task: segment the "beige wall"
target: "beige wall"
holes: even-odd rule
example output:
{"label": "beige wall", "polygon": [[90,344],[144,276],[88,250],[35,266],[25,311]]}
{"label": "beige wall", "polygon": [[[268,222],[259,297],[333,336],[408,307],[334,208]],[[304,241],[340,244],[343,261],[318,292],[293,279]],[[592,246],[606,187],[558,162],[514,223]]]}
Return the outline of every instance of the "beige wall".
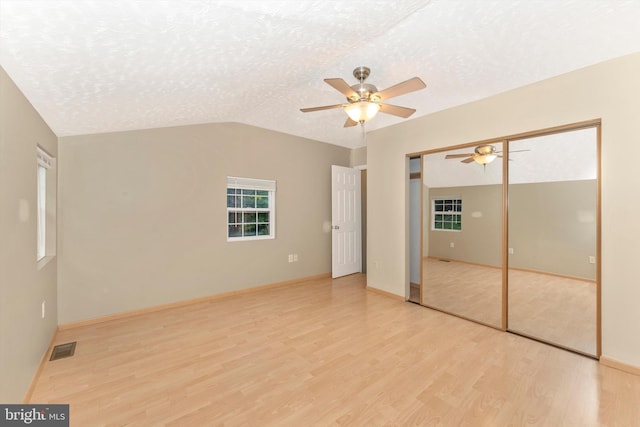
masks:
{"label": "beige wall", "polygon": [[[632,155],[640,142],[640,121],[638,117],[640,106],[640,53],[596,65],[495,96],[372,132],[368,136],[367,162],[368,166],[368,285],[402,296],[408,281],[407,197],[407,165],[406,154],[431,149],[472,142],[597,118],[602,118],[602,312],[603,356],[640,367],[640,311],[637,303],[640,299],[635,256],[640,238],[640,224],[626,219],[640,217],[640,199],[632,196],[640,181],[636,158]],[[423,96],[429,96],[428,88]]]}
{"label": "beige wall", "polygon": [[[152,306],[331,272],[331,220],[330,177],[332,164],[349,166],[350,150],[340,147],[240,124],[227,123],[189,126],[60,138],[60,171],[59,320],[61,324]],[[226,176],[234,176],[276,180],[276,240],[226,242]],[[297,253],[298,263],[288,263],[287,255]]]}
{"label": "beige wall", "polygon": [[509,266],[553,273],[592,280],[596,279],[596,271],[595,264],[589,264],[589,256],[596,256],[596,204],[597,184],[595,180],[519,184],[509,185],[509,247],[514,249],[509,258]]}
{"label": "beige wall", "polygon": [[350,159],[350,166],[352,167],[361,166],[365,166],[367,163],[367,147],[360,147],[362,148],[353,149],[351,150]]}
{"label": "beige wall", "polygon": [[[0,68],[0,318],[0,403],[21,403],[57,326],[56,263],[55,257],[38,270],[36,262],[36,146],[40,145],[53,156],[57,155],[57,138],[9,78],[4,70]],[[41,302],[46,300],[46,317],[41,319]]]}

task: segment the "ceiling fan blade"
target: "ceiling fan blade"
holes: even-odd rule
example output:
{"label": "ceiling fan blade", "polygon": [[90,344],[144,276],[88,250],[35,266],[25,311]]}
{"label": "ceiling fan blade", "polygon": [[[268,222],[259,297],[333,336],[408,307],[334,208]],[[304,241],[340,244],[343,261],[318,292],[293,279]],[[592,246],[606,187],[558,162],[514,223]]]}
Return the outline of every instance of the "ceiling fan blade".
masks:
{"label": "ceiling fan blade", "polygon": [[344,127],[349,127],[355,126],[359,123],[353,120],[352,120],[349,116],[345,122]]}
{"label": "ceiling fan blade", "polygon": [[[499,158],[504,158],[504,156],[499,154],[499,155],[496,156]],[[514,160],[510,158],[506,159],[509,161],[513,161]],[[529,151],[527,150],[521,150],[524,151]]]}
{"label": "ceiling fan blade", "polygon": [[360,98],[357,92],[350,87],[347,82],[340,78],[329,78],[324,80],[325,82],[340,92],[348,98],[355,98],[356,100]]}
{"label": "ceiling fan blade", "polygon": [[318,107],[304,108],[300,109],[300,111],[305,112],[310,112],[324,110],[339,108],[343,108],[343,104],[338,104],[334,105],[322,106]]}
{"label": "ceiling fan blade", "polygon": [[467,153],[465,154],[450,154],[445,156],[445,160],[446,159],[460,158],[473,156],[473,154],[471,153]]}
{"label": "ceiling fan blade", "polygon": [[[523,152],[532,151],[529,149],[523,149],[521,150],[509,150],[509,153],[519,152]],[[504,153],[504,151],[497,151],[495,152],[496,154],[500,153]]]}
{"label": "ceiling fan blade", "polygon": [[416,110],[414,109],[386,104],[380,104],[380,112],[393,115],[404,118],[410,117]]}
{"label": "ceiling fan blade", "polygon": [[413,78],[408,80],[400,83],[381,91],[374,94],[371,96],[377,97],[381,100],[383,100],[415,91],[425,88],[426,84],[418,77]]}
{"label": "ceiling fan blade", "polygon": [[473,157],[470,157],[466,159],[461,161],[463,163],[471,163],[475,160],[474,159]]}

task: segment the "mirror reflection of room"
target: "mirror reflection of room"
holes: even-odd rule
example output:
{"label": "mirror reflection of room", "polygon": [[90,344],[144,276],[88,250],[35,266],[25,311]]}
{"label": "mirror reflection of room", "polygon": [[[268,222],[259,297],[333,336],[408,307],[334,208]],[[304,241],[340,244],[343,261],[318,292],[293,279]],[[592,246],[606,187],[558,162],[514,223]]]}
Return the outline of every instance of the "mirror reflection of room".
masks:
{"label": "mirror reflection of room", "polygon": [[508,285],[508,329],[591,355],[596,355],[597,305],[596,263],[597,181],[597,128],[584,129],[509,142],[509,150],[528,150],[517,153],[518,160],[509,162],[509,223],[508,242],[509,262]]}
{"label": "mirror reflection of room", "polygon": [[443,311],[498,328],[502,326],[502,167],[502,143],[495,143],[488,146],[471,147],[427,154],[423,155],[423,237],[422,304]]}
{"label": "mirror reflection of room", "polygon": [[[598,357],[598,225],[598,127],[590,127],[501,143],[484,144],[453,150],[430,152],[423,155],[422,170],[422,244],[421,301],[423,305],[494,327],[501,328],[585,354]],[[509,147],[506,200],[503,195],[503,145]],[[508,208],[507,235],[503,238],[503,211]],[[503,264],[509,266],[503,279]],[[503,300],[507,309],[503,318]]]}

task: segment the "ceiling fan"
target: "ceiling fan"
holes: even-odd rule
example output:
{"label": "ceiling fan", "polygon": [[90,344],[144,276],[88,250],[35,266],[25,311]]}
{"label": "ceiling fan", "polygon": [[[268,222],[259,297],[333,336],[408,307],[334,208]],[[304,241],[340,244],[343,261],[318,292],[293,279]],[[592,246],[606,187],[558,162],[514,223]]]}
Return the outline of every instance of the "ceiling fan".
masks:
{"label": "ceiling fan", "polygon": [[[496,148],[492,145],[486,144],[486,145],[476,146],[473,153],[451,154],[445,156],[445,159],[465,158],[460,162],[465,163],[470,163],[475,162],[484,165],[490,163],[499,157],[502,157],[501,152],[496,150]],[[515,152],[528,151],[530,150],[512,150],[509,152]]]}
{"label": "ceiling fan", "polygon": [[415,77],[380,91],[373,85],[364,82],[370,74],[370,68],[363,66],[355,68],[352,75],[360,82],[351,86],[341,78],[329,78],[323,80],[341,93],[346,96],[347,103],[300,109],[304,113],[314,111],[343,108],[349,117],[348,117],[343,127],[348,127],[363,123],[373,118],[378,111],[404,118],[410,117],[416,110],[410,108],[381,103],[381,101],[425,88],[426,84],[419,78]]}

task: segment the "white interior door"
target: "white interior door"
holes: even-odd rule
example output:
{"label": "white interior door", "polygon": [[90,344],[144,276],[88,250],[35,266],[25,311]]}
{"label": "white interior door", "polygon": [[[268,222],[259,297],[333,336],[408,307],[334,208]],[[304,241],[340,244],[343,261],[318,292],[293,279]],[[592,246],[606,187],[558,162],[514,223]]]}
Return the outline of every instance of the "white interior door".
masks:
{"label": "white interior door", "polygon": [[361,248],[361,187],[360,170],[356,169],[332,165],[332,277],[335,278],[362,271]]}

